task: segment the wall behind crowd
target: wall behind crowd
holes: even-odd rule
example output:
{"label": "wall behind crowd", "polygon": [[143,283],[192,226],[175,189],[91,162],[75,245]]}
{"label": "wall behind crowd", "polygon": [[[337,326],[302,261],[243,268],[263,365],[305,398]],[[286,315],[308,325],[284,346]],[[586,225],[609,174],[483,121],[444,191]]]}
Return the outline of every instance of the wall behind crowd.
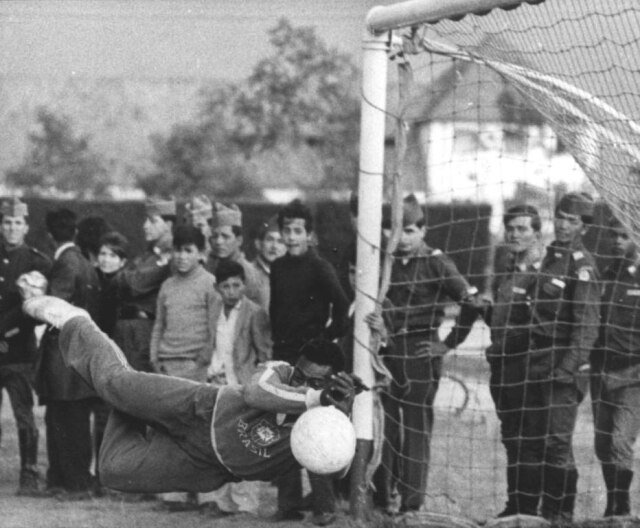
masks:
{"label": "wall behind crowd", "polygon": [[[480,288],[487,264],[490,242],[489,225],[490,205],[462,204],[432,204],[427,207],[427,220],[428,226],[427,241],[430,246],[441,249],[451,255],[461,272]],[[53,247],[47,235],[44,222],[46,212],[65,207],[75,212],[80,219],[89,216],[103,216],[113,228],[126,236],[130,240],[131,258],[141,253],[146,248],[142,228],[145,217],[144,203],[140,201],[65,201],[36,198],[26,198],[30,213],[30,231],[27,242],[48,254],[52,254]],[[323,201],[309,204],[314,212],[318,239],[318,249],[321,255],[339,269],[345,250],[355,236],[351,230],[348,203],[344,202]],[[247,256],[250,260],[255,254],[253,239],[261,223],[279,211],[280,205],[268,203],[239,203],[243,216],[245,238],[244,247]],[[180,216],[184,210],[181,203],[178,210]]]}

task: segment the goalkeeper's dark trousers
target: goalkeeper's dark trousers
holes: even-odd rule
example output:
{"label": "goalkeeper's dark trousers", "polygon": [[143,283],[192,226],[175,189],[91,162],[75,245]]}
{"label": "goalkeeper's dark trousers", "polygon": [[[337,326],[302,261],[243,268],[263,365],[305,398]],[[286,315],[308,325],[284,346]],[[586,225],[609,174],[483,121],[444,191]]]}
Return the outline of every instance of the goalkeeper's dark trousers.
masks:
{"label": "goalkeeper's dark trousers", "polygon": [[65,323],[60,333],[60,345],[66,364],[73,368],[97,393],[104,401],[115,409],[109,418],[101,448],[99,464],[101,481],[106,487],[131,492],[158,493],[172,491],[201,492],[212,491],[235,479],[218,460],[211,443],[211,420],[218,389],[208,384],[167,376],[134,371],[127,363],[121,350],[86,317],[76,317]]}
{"label": "goalkeeper's dark trousers", "polygon": [[382,400],[385,412],[385,441],[380,469],[376,477],[377,487],[376,504],[384,507],[388,506],[395,484],[400,495],[402,511],[418,510],[423,503],[426,495],[427,481],[430,459],[430,444],[434,420],[433,405],[438,387],[441,372],[442,358],[418,357],[413,356],[421,347],[425,339],[434,338],[428,332],[395,337],[396,346],[385,358],[385,362],[393,378],[387,394],[382,393]]}

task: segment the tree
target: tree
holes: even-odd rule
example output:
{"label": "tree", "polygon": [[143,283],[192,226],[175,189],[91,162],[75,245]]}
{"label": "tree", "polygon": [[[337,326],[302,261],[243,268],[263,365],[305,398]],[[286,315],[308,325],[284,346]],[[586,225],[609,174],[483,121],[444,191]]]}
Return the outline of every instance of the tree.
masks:
{"label": "tree", "polygon": [[30,145],[22,164],[7,173],[7,183],[23,191],[26,195],[51,194],[52,189],[78,198],[101,197],[106,196],[108,187],[107,173],[103,160],[90,149],[88,136],[84,135],[75,136],[68,118],[57,115],[45,108],[40,108],[37,113],[36,121],[38,125],[38,131],[29,134]]}
{"label": "tree", "polygon": [[357,173],[357,147],[359,120],[359,99],[357,89],[357,70],[349,56],[327,47],[310,27],[294,27],[284,18],[268,33],[273,52],[255,66],[251,75],[243,82],[209,90],[204,93],[199,123],[176,126],[166,138],[155,137],[154,142],[156,170],[141,179],[141,186],[148,192],[175,190],[175,195],[186,195],[194,191],[205,192],[210,188],[214,195],[232,197],[236,193],[257,193],[250,180],[254,166],[264,152],[298,148],[302,145],[314,149],[325,178],[313,182],[316,189],[351,189]]}
{"label": "tree", "polygon": [[221,199],[230,199],[240,196],[256,196],[257,192],[247,176],[241,153],[230,144],[224,134],[219,134],[220,129],[213,129],[197,125],[175,125],[167,138],[155,134],[151,139],[154,150],[154,161],[157,169],[138,179],[140,186],[147,194],[155,194],[185,198],[197,193],[205,193]]}

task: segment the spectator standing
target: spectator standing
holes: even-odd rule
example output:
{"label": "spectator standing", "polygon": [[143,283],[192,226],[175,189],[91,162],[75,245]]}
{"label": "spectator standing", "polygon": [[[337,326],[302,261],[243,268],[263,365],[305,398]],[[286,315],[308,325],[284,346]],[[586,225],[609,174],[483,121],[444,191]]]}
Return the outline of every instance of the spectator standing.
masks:
{"label": "spectator standing", "polygon": [[[37,370],[36,388],[41,402],[46,405],[45,420],[49,466],[47,474],[48,493],[60,494],[61,498],[78,499],[90,499],[93,483],[93,478],[90,471],[92,448],[90,428],[90,415],[92,406],[96,400],[96,394],[78,375],[64,364],[59,344],[57,328],[48,327],[43,336],[40,349],[41,355]],[[59,209],[46,214],[47,229],[56,246],[53,265],[51,269],[48,290],[49,294],[94,314],[99,292],[98,278],[94,267],[82,254],[74,239],[76,232],[76,215],[68,209]]]}
{"label": "spectator standing", "polygon": [[[197,227],[184,225],[177,227],[174,232],[172,266],[175,272],[161,286],[157,301],[156,317],[152,333],[150,349],[151,364],[155,372],[205,383],[207,377],[207,370],[212,357],[214,333],[213,328],[214,305],[217,295],[214,288],[215,278],[201,266],[205,243],[204,235]],[[197,507],[197,499],[182,493],[170,493],[161,497],[169,511],[180,511]]]}
{"label": "spectator standing", "polygon": [[528,359],[526,354],[531,347],[531,305],[541,264],[543,249],[541,245],[541,220],[537,209],[530,205],[517,205],[508,209],[503,218],[505,246],[506,253],[504,267],[494,270],[490,283],[492,304],[485,305],[484,318],[491,330],[491,344],[485,352],[490,366],[490,390],[501,426],[501,435],[507,458],[507,504],[498,517],[520,514],[535,515],[538,501],[536,490],[528,488],[529,484],[538,480],[535,475],[531,477],[532,472],[537,472],[539,467],[520,464],[521,431],[524,417]]}
{"label": "spectator standing", "polygon": [[[410,195],[403,202],[403,229],[394,258],[391,274],[391,285],[386,296],[392,307],[384,311],[392,326],[390,336],[394,343],[395,355],[385,355],[385,362],[393,378],[387,395],[382,398],[386,416],[392,427],[383,450],[383,469],[385,473],[383,489],[379,491],[379,505],[385,508],[390,506],[393,483],[397,481],[401,502],[400,508],[402,512],[417,510],[422,506],[425,497],[430,457],[430,443],[433,424],[433,404],[440,378],[443,356],[464,341],[477,317],[476,299],[477,289],[471,286],[460,273],[453,261],[440,250],[431,248],[425,243],[426,223],[423,211],[414,196]],[[439,337],[438,330],[445,317],[444,308],[449,299],[460,305],[460,313],[453,328],[442,342]]]}
{"label": "spectator standing", "polygon": [[211,223],[211,253],[207,263],[208,270],[214,274],[220,261],[229,260],[237,262],[243,267],[245,274],[245,296],[261,306],[265,305],[256,271],[252,264],[247,261],[242,250],[243,239],[242,230],[242,214],[237,205],[232,204],[228,207],[220,203],[215,203]]}
{"label": "spectator standing", "polygon": [[108,223],[103,217],[97,216],[90,216],[82,219],[78,222],[77,233],[75,241],[85,257],[97,268],[98,266],[97,258],[100,247],[100,240],[102,236],[112,230]]}
{"label": "spectator standing", "polygon": [[[100,287],[99,298],[94,319],[99,328],[110,337],[113,338],[119,307],[118,291],[115,285],[117,275],[123,271],[127,261],[128,240],[118,232],[112,231],[104,234],[98,241],[96,256],[97,271]],[[101,400],[93,407],[94,415],[93,443],[95,459],[95,473],[97,481],[96,491],[100,492],[99,483],[99,455],[109,414],[111,409],[106,403]]]}
{"label": "spectator standing", "polygon": [[37,464],[38,444],[38,432],[33,413],[32,371],[37,349],[34,321],[21,311],[22,300],[15,282],[21,274],[31,271],[38,271],[47,277],[52,264],[45,255],[25,243],[25,238],[29,230],[27,205],[16,198],[4,201],[0,206],[0,230],[2,234],[2,241],[0,245],[0,392],[5,388],[9,397],[17,426],[20,460],[20,475],[18,495],[29,495],[39,492],[39,477]]}
{"label": "spectator standing", "polygon": [[578,475],[572,450],[572,438],[576,422],[578,406],[584,395],[584,378],[579,371],[587,365],[590,352],[598,335],[600,294],[594,259],[584,246],[582,239],[593,219],[593,199],[585,193],[569,193],[562,197],[555,208],[554,219],[555,240],[548,248],[542,261],[533,301],[532,347],[528,355],[528,378],[526,383],[525,412],[521,442],[521,466],[529,468],[527,490],[534,494],[538,485],[542,494],[541,515],[553,523],[571,523],[576,497]]}
{"label": "spectator standing", "polygon": [[256,275],[261,293],[260,298],[264,301],[262,306],[265,310],[269,310],[270,294],[270,284],[271,264],[286,253],[286,248],[282,239],[276,216],[275,215],[266,222],[261,225],[255,240],[255,245],[257,252],[256,258],[252,263],[256,271]]}
{"label": "spectator standing", "polygon": [[591,355],[591,392],[595,431],[595,451],[600,462],[607,491],[607,500],[604,516],[628,516],[631,512],[629,489],[633,477],[634,455],[634,444],[640,430],[640,327],[638,323],[640,319],[640,255],[637,247],[618,220],[614,217],[609,220],[609,230],[614,258],[603,274],[600,333],[595,348]]}
{"label": "spectator standing", "polygon": [[211,235],[211,221],[213,214],[213,205],[206,195],[202,194],[193,196],[185,205],[186,212],[185,217],[185,223],[200,229],[205,237],[205,249],[204,253],[206,262],[209,257],[211,249],[210,243]]}
{"label": "spectator standing", "polygon": [[146,204],[146,218],[143,226],[147,247],[146,251],[134,260],[132,269],[126,269],[115,277],[119,296],[122,300],[120,311],[114,334],[114,339],[122,349],[133,369],[150,372],[149,348],[155,316],[158,291],[164,280],[170,276],[171,272],[169,264],[171,256],[172,242],[172,230],[176,221],[176,205],[174,200],[149,199]]}
{"label": "spectator standing", "polygon": [[[313,220],[310,209],[295,199],[278,213],[278,222],[287,251],[285,255],[272,263],[270,281],[271,288],[270,311],[272,334],[274,339],[273,358],[293,365],[299,359],[302,346],[314,338],[337,339],[344,336],[347,330],[347,313],[349,304],[332,266],[309,248],[313,230]],[[277,518],[281,520],[302,520],[302,483],[299,468],[289,473],[278,479],[278,509]],[[332,479],[310,474],[314,514],[313,523],[320,525],[330,524],[335,518],[335,498]]]}
{"label": "spectator standing", "polygon": [[[248,384],[260,365],[269,360],[272,353],[269,321],[267,313],[244,295],[244,270],[240,264],[233,261],[226,260],[219,262],[216,272],[216,288],[219,294],[213,309],[214,349],[211,364],[209,368],[209,382],[216,387],[244,385]],[[199,496],[200,504],[206,504],[210,514],[221,515],[239,512],[249,512],[256,513],[259,507],[259,485],[251,482],[228,483],[218,490],[209,494]]]}

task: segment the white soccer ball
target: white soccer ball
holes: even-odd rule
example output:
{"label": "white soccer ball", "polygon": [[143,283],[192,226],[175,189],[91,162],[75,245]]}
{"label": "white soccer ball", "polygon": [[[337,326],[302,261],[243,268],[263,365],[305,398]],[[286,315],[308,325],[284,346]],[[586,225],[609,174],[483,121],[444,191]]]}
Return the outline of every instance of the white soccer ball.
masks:
{"label": "white soccer ball", "polygon": [[354,428],[348,417],[333,406],[310,408],[298,418],[293,427],[290,438],[293,455],[302,466],[313,473],[324,475],[331,474],[345,469],[351,462],[355,453],[356,443],[356,437]]}

